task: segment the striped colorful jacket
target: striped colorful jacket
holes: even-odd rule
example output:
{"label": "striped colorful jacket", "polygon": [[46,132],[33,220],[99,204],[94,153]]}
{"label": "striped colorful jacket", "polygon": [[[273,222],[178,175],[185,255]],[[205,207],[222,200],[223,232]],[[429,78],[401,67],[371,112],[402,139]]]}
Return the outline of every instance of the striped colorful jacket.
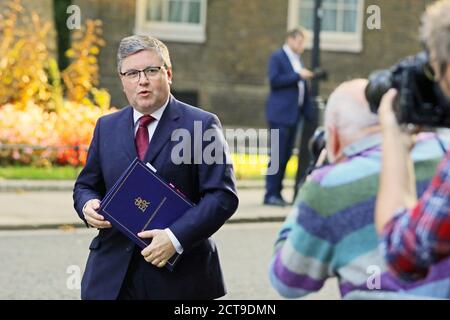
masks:
{"label": "striped colorful jacket", "polygon": [[[293,210],[282,226],[275,244],[275,251],[270,267],[270,279],[273,286],[281,295],[290,298],[296,298],[320,290],[326,280],[331,277],[338,277],[340,292],[343,297],[352,292],[363,292],[367,299],[367,294],[394,291],[403,294],[442,298],[450,298],[450,263],[443,263],[435,267],[428,277],[419,282],[407,283],[395,277],[389,272],[379,248],[379,242],[374,225],[374,210],[381,162],[380,135],[374,135],[349,146],[345,151],[348,159],[344,162],[328,166],[315,170],[308,180],[301,188]],[[439,162],[444,154],[437,141],[429,134],[421,137],[412,152],[415,168],[418,194],[421,194],[427,186]]]}

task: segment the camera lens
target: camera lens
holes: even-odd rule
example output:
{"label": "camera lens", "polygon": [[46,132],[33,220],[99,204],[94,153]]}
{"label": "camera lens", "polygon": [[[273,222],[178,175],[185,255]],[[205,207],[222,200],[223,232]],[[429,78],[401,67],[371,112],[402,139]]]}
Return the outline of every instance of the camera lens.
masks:
{"label": "camera lens", "polygon": [[313,163],[316,163],[322,151],[325,147],[326,146],[325,135],[325,131],[323,127],[318,127],[315,131],[312,138],[310,139],[309,144],[309,151],[312,157]]}
{"label": "camera lens", "polygon": [[369,77],[369,81],[366,87],[365,92],[366,98],[369,103],[371,112],[377,113],[380,102],[383,96],[392,86],[392,74],[390,70],[380,70],[372,73]]}

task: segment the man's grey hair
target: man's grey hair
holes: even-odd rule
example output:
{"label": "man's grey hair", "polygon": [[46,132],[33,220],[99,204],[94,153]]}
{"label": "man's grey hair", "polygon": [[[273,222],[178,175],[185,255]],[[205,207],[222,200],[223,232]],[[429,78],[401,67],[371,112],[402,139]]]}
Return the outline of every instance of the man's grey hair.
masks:
{"label": "man's grey hair", "polygon": [[435,52],[437,61],[441,66],[445,65],[450,59],[450,0],[441,0],[429,6],[422,17],[422,26],[420,31],[421,41],[426,44],[427,48]]}
{"label": "man's grey hair", "polygon": [[129,56],[141,51],[146,50],[152,50],[156,52],[160,57],[163,63],[165,68],[167,69],[172,67],[170,59],[169,51],[167,47],[164,43],[157,39],[153,37],[149,36],[138,35],[134,35],[123,38],[120,43],[118,50],[117,59],[117,64],[118,72],[121,73],[122,61]]}
{"label": "man's grey hair", "polygon": [[296,38],[297,36],[301,36],[303,39],[305,36],[305,30],[304,28],[299,26],[299,27],[289,30],[286,34],[286,38]]}
{"label": "man's grey hair", "polygon": [[358,137],[363,129],[379,124],[378,116],[370,111],[369,105],[365,97],[364,90],[368,81],[365,79],[356,79],[340,84],[333,92],[328,99],[325,112],[325,126],[334,125],[337,129],[340,135],[351,141]]}

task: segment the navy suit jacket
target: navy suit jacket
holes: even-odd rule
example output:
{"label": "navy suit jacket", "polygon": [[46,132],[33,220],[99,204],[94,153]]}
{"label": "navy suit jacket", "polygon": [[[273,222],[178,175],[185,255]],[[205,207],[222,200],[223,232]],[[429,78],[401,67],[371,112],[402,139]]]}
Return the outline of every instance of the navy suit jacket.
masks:
{"label": "navy suit jacket", "polygon": [[[184,251],[173,272],[148,264],[149,271],[152,275],[152,282],[147,289],[155,299],[211,299],[223,296],[226,292],[216,247],[210,236],[215,233],[236,210],[238,205],[233,169],[231,164],[216,164],[194,163],[194,121],[200,121],[204,130],[209,128],[220,132],[221,124],[216,116],[178,101],[172,95],[170,101],[159,122],[144,160],[151,163],[162,177],[171,182],[186,194],[197,205],[169,227],[183,247]],[[80,218],[84,220],[82,209],[87,201],[94,198],[101,199],[137,155],[134,143],[133,109],[129,106],[117,112],[101,117],[97,123],[89,150],[86,164],[75,183],[74,192],[74,206]],[[90,252],[83,277],[81,291],[82,299],[117,299],[131,259],[134,247],[134,243],[114,228],[101,229],[90,245]],[[191,149],[191,164],[175,165],[171,160],[172,148],[181,142],[170,139],[174,129],[185,129],[191,134],[192,142],[184,140]],[[202,148],[201,152],[211,142],[202,142]],[[226,148],[222,148],[224,156],[228,156]],[[220,145],[226,146],[226,142],[222,141]]]}
{"label": "navy suit jacket", "polygon": [[[267,101],[266,110],[266,120],[270,123],[287,126],[297,125],[301,115],[304,115],[306,119],[312,119],[314,110],[309,97],[307,83],[299,74],[295,72],[288,57],[281,47],[273,53],[269,60],[268,73],[270,88],[270,93]],[[299,106],[298,102],[299,94],[298,81],[303,81],[305,86],[305,92],[303,105]]]}

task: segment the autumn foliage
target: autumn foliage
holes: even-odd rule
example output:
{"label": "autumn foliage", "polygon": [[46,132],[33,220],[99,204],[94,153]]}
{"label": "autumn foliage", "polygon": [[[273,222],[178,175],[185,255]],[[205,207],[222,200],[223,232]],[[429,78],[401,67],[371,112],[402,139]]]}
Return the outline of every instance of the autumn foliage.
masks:
{"label": "autumn foliage", "polygon": [[87,21],[83,29],[72,34],[72,45],[66,54],[72,61],[65,70],[60,71],[54,58],[47,47],[48,35],[51,24],[41,20],[35,12],[28,13],[21,5],[19,0],[9,2],[8,9],[0,18],[0,165],[11,164],[29,164],[39,166],[47,166],[64,164],[77,165],[84,164],[86,157],[86,149],[91,139],[96,121],[100,116],[115,111],[110,106],[110,97],[106,90],[98,89],[98,66],[97,57],[104,42],[101,38],[101,21]]}

